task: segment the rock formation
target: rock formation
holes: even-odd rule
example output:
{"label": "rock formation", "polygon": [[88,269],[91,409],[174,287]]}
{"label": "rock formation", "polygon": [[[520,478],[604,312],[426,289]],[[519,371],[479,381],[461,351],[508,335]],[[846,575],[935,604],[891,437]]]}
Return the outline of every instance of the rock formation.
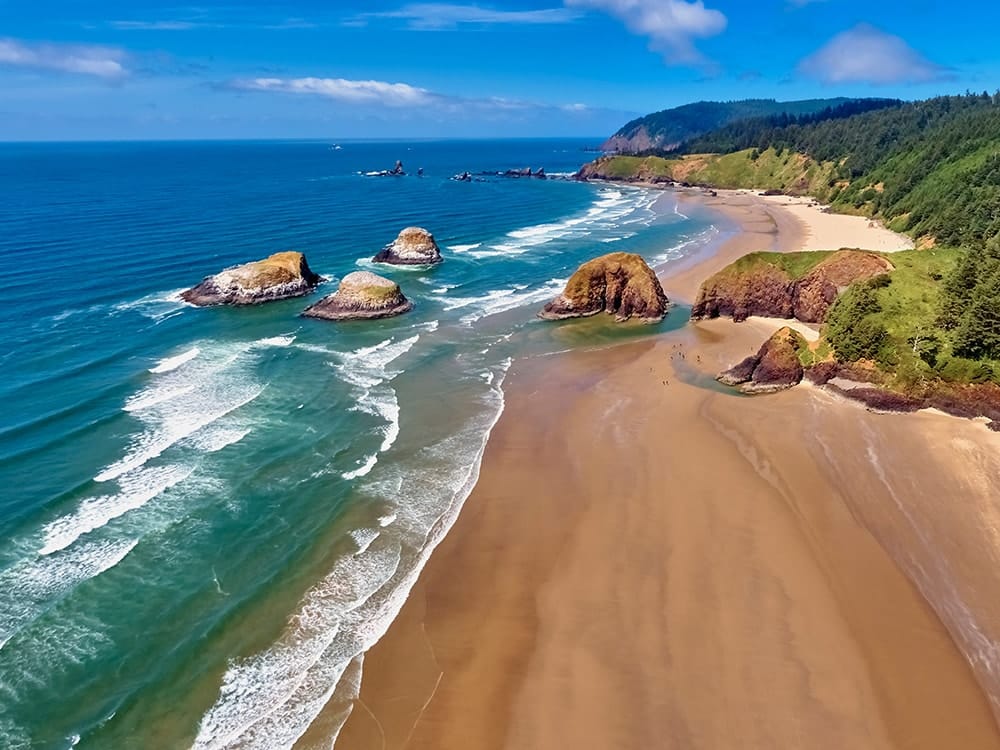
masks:
{"label": "rock formation", "polygon": [[401,231],[396,240],[389,244],[373,258],[373,262],[400,265],[427,265],[440,263],[443,259],[438,246],[432,234],[425,229],[417,227],[410,227]]}
{"label": "rock formation", "polygon": [[656,275],[640,255],[616,252],[585,262],[570,278],[563,293],[546,305],[538,314],[542,319],[555,320],[595,315],[603,311],[615,315],[615,319],[620,322],[633,317],[646,322],[658,322],[666,315],[669,302]]}
{"label": "rock formation", "polygon": [[301,314],[305,317],[311,317],[337,321],[345,320],[376,319],[390,317],[410,311],[413,305],[402,293],[398,284],[390,280],[367,271],[349,273],[341,281],[337,291],[309,307]]}
{"label": "rock formation", "polygon": [[808,349],[808,344],[800,334],[787,327],[783,327],[772,335],[763,345],[758,352],[717,376],[718,380],[724,384],[737,387],[745,393],[762,393],[778,391],[791,387],[802,381],[804,370],[800,357],[801,352]]}
{"label": "rock formation", "polygon": [[703,283],[692,311],[692,319],[728,316],[738,322],[754,315],[783,318],[796,318],[804,322],[817,323],[824,321],[827,311],[839,294],[851,284],[893,271],[893,265],[881,255],[861,250],[841,250],[827,256],[798,278],[790,274],[784,261],[791,259],[764,253],[753,254],[745,257],[714,275]]}
{"label": "rock formation", "polygon": [[250,305],[305,295],[313,290],[322,281],[321,277],[311,271],[303,253],[288,251],[274,254],[265,259],[229,268],[213,276],[209,276],[196,286],[182,293],[181,298],[190,303],[200,306],[223,305]]}

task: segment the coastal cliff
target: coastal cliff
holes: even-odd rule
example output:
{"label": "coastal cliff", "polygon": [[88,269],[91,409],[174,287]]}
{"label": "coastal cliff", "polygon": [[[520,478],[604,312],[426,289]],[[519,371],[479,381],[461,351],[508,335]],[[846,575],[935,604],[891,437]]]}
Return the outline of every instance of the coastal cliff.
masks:
{"label": "coastal cliff", "polygon": [[349,273],[341,281],[337,291],[309,307],[302,313],[303,317],[317,318],[336,321],[374,319],[392,317],[410,311],[413,307],[412,303],[404,296],[398,284],[390,280],[367,271]]}
{"label": "coastal cliff", "polygon": [[181,293],[181,299],[197,306],[232,305],[252,305],[309,294],[323,280],[310,269],[304,255],[298,252],[288,251],[274,254],[265,259],[229,268],[213,276],[206,277],[201,283]]}
{"label": "coastal cliff", "polygon": [[543,319],[552,320],[589,316],[604,312],[614,315],[619,323],[632,317],[647,322],[658,322],[666,315],[669,302],[655,273],[640,255],[617,252],[596,258],[583,264],[570,278],[563,293],[546,305],[537,315]]}
{"label": "coastal cliff", "polygon": [[702,284],[692,311],[692,319],[731,317],[738,322],[755,315],[782,318],[793,318],[810,323],[823,322],[829,309],[839,294],[853,283],[891,272],[894,266],[883,256],[866,251],[846,249],[830,253],[812,252],[783,254],[755,253],[748,255],[709,278]]}

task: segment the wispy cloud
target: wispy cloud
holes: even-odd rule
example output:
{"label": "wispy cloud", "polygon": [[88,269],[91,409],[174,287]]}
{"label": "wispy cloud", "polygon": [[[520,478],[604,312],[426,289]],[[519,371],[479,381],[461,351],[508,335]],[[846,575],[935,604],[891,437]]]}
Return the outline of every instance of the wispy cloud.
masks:
{"label": "wispy cloud", "polygon": [[118,30],[124,30],[181,31],[216,26],[211,24],[190,21],[176,20],[156,20],[152,21],[136,20],[118,20],[110,22],[111,27]]}
{"label": "wispy cloud", "polygon": [[111,28],[122,31],[184,31],[202,29],[246,29],[279,30],[308,29],[316,28],[318,24],[302,18],[293,17],[271,22],[252,22],[244,21],[171,19],[167,20],[117,20],[107,23]]}
{"label": "wispy cloud", "polygon": [[89,75],[111,80],[125,77],[129,72],[125,65],[129,55],[121,48],[60,43],[38,43],[22,41],[10,38],[0,38],[0,65],[39,70]]}
{"label": "wispy cloud", "polygon": [[464,97],[437,92],[407,83],[320,77],[290,78],[269,77],[236,79],[215,86],[220,90],[295,95],[322,98],[348,105],[375,110],[388,108],[439,117],[517,118],[550,112],[575,117],[592,117],[609,111],[581,103],[551,104],[501,97]]}
{"label": "wispy cloud", "polygon": [[301,78],[262,78],[240,79],[229,82],[223,86],[231,90],[267,92],[318,96],[354,104],[375,104],[391,107],[408,107],[426,105],[444,98],[428,90],[403,83],[395,83],[373,80],[351,80],[336,78],[305,77]]}
{"label": "wispy cloud", "polygon": [[532,25],[559,24],[571,21],[578,16],[576,12],[564,7],[523,10],[502,10],[474,5],[439,3],[416,3],[406,5],[396,11],[372,12],[362,14],[347,20],[347,25],[363,25],[368,19],[399,19],[405,21],[410,28],[418,30],[435,30],[455,28],[462,25]]}
{"label": "wispy cloud", "polygon": [[952,77],[949,70],[929,60],[907,44],[902,38],[879,30],[867,24],[860,24],[852,29],[838,34],[820,49],[800,62],[798,72],[802,75],[829,84],[852,83],[867,83],[879,85],[906,83],[918,83],[942,80]]}
{"label": "wispy cloud", "polygon": [[723,32],[727,25],[727,18],[722,12],[704,7],[704,0],[595,0],[563,0],[568,7],[600,10],[621,20],[630,31],[650,38],[652,48],[663,54],[667,63],[685,65],[705,65],[706,59],[695,47],[694,40],[714,36]]}

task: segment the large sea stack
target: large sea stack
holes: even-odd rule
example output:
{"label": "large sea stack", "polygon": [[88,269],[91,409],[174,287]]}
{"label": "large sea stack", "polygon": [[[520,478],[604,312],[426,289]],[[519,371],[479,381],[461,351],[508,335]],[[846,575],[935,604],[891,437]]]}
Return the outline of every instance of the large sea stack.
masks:
{"label": "large sea stack", "polygon": [[229,268],[213,276],[209,276],[196,286],[182,293],[181,298],[192,304],[201,306],[224,305],[251,305],[305,295],[311,292],[322,281],[321,277],[311,271],[303,254],[297,251],[278,252],[265,259]]}
{"label": "large sea stack", "polygon": [[772,392],[789,388],[801,382],[805,371],[800,358],[801,353],[809,349],[803,335],[787,327],[783,327],[773,334],[763,345],[757,353],[719,375],[717,379],[724,384],[736,387],[746,393],[761,393]]}
{"label": "large sea stack", "polygon": [[885,257],[875,253],[858,250],[841,250],[831,253],[804,252],[781,255],[773,253],[755,253],[745,256],[708,279],[702,285],[692,311],[692,320],[728,316],[739,322],[751,316],[793,318],[810,323],[824,322],[828,310],[841,292],[854,283],[891,272],[894,267]]}
{"label": "large sea stack", "polygon": [[669,302],[655,273],[640,255],[616,252],[589,261],[581,266],[569,280],[563,293],[546,305],[538,314],[542,319],[553,320],[591,316],[603,312],[614,315],[618,322],[633,318],[646,322],[658,322],[667,314]]}
{"label": "large sea stack", "polygon": [[432,234],[425,229],[417,227],[410,227],[401,231],[396,240],[389,244],[373,258],[373,262],[400,265],[430,265],[440,263],[443,259],[438,246]]}
{"label": "large sea stack", "polygon": [[337,291],[307,308],[302,314],[303,316],[337,321],[350,320],[366,320],[385,318],[402,314],[411,310],[413,305],[402,293],[399,285],[390,280],[367,271],[349,273],[341,281]]}

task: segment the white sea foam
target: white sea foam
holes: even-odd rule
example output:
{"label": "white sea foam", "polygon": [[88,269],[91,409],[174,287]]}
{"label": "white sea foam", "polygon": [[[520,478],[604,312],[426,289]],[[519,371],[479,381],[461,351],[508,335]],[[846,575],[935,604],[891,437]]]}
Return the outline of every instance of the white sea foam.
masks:
{"label": "white sea foam", "polygon": [[447,246],[447,249],[457,253],[465,253],[469,251],[480,247],[482,243],[475,243],[471,244],[459,244],[455,245]]}
{"label": "white sea foam", "polygon": [[518,290],[498,290],[487,294],[482,298],[476,300],[476,310],[465,315],[460,319],[463,324],[468,326],[482,319],[526,305],[546,301],[562,291],[568,279],[552,279],[541,287],[526,290],[522,287]]}
{"label": "white sea foam", "polygon": [[250,658],[232,663],[224,676],[218,700],[203,718],[193,747],[200,750],[234,747],[247,748],[290,748],[322,708],[357,651],[354,636],[343,629],[343,616],[361,606],[395,574],[400,561],[400,543],[382,538],[371,540],[366,550],[338,560],[331,571],[306,594],[278,642],[268,650]]}
{"label": "white sea foam", "polygon": [[210,385],[201,390],[203,397],[186,401],[175,408],[169,406],[177,403],[175,399],[161,402],[154,408],[146,409],[140,412],[149,429],[134,438],[126,455],[108,466],[94,477],[95,481],[106,482],[144,465],[149,461],[160,456],[169,448],[219,419],[253,401],[263,390],[263,386],[256,384],[226,392]]}
{"label": "white sea foam", "polygon": [[201,350],[197,347],[193,347],[183,353],[163,359],[154,367],[149,369],[149,373],[156,374],[168,373],[175,370],[198,356]]}
{"label": "white sea foam", "polygon": [[359,462],[358,468],[342,474],[342,478],[349,481],[355,479],[368,475],[378,462],[378,455],[374,454],[367,457],[363,462]]}
{"label": "white sea foam", "polygon": [[143,505],[185,479],[193,472],[193,467],[176,465],[142,469],[126,474],[119,478],[119,493],[91,498],[84,501],[73,513],[60,517],[43,527],[44,543],[37,553],[43,556],[50,555],[68,547],[82,536]]}
{"label": "white sea foam", "polygon": [[113,311],[117,313],[136,312],[157,322],[162,320],[188,305],[179,296],[185,289],[175,289],[166,291],[156,292],[134,300],[119,303],[113,306]]}
{"label": "white sea foam", "polygon": [[291,749],[336,693],[341,727],[350,712],[349,703],[360,690],[360,668],[363,653],[380,640],[400,610],[429,557],[455,521],[477,478],[485,443],[503,408],[501,383],[510,365],[510,359],[498,366],[487,412],[451,437],[426,449],[414,459],[422,465],[430,463],[451,467],[437,472],[413,472],[403,468],[370,490],[384,498],[406,497],[395,512],[379,519],[383,531],[360,552],[337,561],[328,575],[305,596],[276,644],[258,655],[232,664],[224,676],[215,705],[203,716],[194,748],[200,750],[230,748]]}
{"label": "white sea foam", "polygon": [[378,530],[362,528],[349,532],[349,535],[357,545],[359,549],[353,554],[356,556],[364,554],[375,540],[379,537],[380,533]]}
{"label": "white sea foam", "polygon": [[[200,350],[199,355],[188,359],[183,365],[160,372],[150,386],[127,399],[123,409],[141,421],[142,430],[134,434],[124,455],[106,467],[94,477],[97,482],[110,481],[139,468],[182,441],[193,438],[201,431],[256,399],[265,387],[252,376],[253,353],[266,348],[291,346],[295,336],[287,335],[233,344],[204,342],[190,350]],[[205,451],[218,450],[244,437],[245,425],[219,425],[221,432],[205,436],[202,446]],[[196,438],[191,444],[198,447]]]}
{"label": "white sea foam", "polygon": [[54,605],[79,583],[107,571],[121,562],[137,544],[137,539],[111,540],[76,545],[51,556],[43,556],[24,561],[0,573],[0,590],[5,593],[0,599],[0,642],[6,643],[24,627]]}

